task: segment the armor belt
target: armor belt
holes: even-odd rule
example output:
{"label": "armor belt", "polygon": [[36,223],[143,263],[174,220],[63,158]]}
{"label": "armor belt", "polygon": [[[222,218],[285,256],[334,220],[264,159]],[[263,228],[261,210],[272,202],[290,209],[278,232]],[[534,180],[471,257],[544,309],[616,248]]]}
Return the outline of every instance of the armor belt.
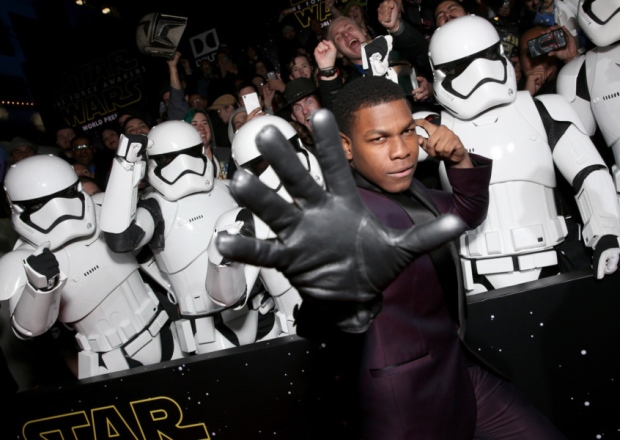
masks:
{"label": "armor belt", "polygon": [[545,250],[545,251],[502,257],[475,260],[471,260],[474,273],[478,275],[484,275],[529,270],[551,266],[559,264],[556,250]]}
{"label": "armor belt", "polygon": [[126,356],[132,357],[143,347],[156,336],[158,335],[161,330],[165,326],[169,319],[167,312],[161,308],[148,325],[140,332],[122,346],[122,349]]}

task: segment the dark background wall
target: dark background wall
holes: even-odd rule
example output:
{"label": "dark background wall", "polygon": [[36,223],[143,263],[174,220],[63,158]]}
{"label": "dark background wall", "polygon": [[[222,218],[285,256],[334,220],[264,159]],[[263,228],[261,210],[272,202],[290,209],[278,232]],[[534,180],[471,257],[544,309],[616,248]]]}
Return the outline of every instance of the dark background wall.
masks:
{"label": "dark background wall", "polygon": [[[51,131],[63,118],[58,111],[58,99],[69,94],[81,93],[88,84],[77,81],[74,69],[95,69],[107,62],[106,57],[121,50],[126,51],[125,58],[132,57],[142,70],[143,82],[139,89],[146,94],[168,70],[163,59],[145,56],[137,51],[135,40],[136,25],[144,15],[154,12],[187,17],[188,23],[179,48],[183,55],[194,61],[190,38],[213,29],[219,39],[212,45],[226,44],[230,47],[240,49],[251,42],[265,53],[271,53],[282,26],[286,23],[301,26],[308,22],[310,16],[318,14],[325,19],[323,0],[231,1],[216,2],[210,1],[171,0],[167,1],[155,0],[147,2],[112,0],[85,0],[85,5],[79,6],[72,0],[0,0],[0,120],[4,122],[0,127],[0,140],[5,140],[31,127],[32,113],[39,113],[47,130]],[[300,8],[296,21],[278,22],[280,10],[293,6]],[[111,7],[111,13],[107,15],[100,13],[103,6]],[[49,141],[49,137],[34,133],[42,142]]]}

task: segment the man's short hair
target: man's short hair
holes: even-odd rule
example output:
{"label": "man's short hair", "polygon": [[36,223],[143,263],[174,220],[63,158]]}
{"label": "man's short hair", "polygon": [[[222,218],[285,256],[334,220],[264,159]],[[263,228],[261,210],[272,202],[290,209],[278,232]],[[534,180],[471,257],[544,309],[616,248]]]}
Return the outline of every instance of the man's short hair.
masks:
{"label": "man's short hair", "polygon": [[354,20],[349,17],[343,15],[338,17],[331,21],[328,28],[327,33],[327,39],[331,41],[333,41],[333,37],[332,31],[335,25],[336,24],[342,21],[346,21],[351,23],[357,27],[359,28],[359,26]]}
{"label": "man's short hair", "polygon": [[364,108],[372,107],[402,99],[409,104],[404,91],[399,85],[384,77],[374,76],[366,76],[352,80],[344,85],[338,94],[334,104],[333,112],[341,132],[350,137],[353,125],[354,125],[357,111]]}

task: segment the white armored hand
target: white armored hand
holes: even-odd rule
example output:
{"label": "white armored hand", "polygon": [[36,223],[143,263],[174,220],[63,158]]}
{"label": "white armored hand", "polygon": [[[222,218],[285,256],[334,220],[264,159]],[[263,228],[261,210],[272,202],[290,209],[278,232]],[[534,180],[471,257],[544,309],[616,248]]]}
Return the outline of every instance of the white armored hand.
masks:
{"label": "white armored hand", "polygon": [[372,42],[362,44],[362,55],[363,67],[367,75],[378,76],[385,76],[394,82],[398,82],[396,73],[389,63],[389,56],[392,49],[392,43],[393,37],[390,35],[383,35],[375,38]]}
{"label": "white armored hand", "polygon": [[133,163],[137,162],[143,159],[143,154],[153,142],[149,140],[147,136],[142,134],[130,135],[121,134],[119,141],[119,147],[117,151],[117,156],[122,157],[128,162]]}
{"label": "white armored hand", "polygon": [[[318,158],[324,175],[327,191],[317,185],[303,167],[290,144],[274,126],[265,127],[257,136],[257,144],[263,156],[275,170],[295,203],[288,203],[248,172],[237,172],[231,185],[231,191],[238,202],[254,212],[276,233],[277,239],[263,241],[239,235],[221,234],[217,237],[217,245],[222,255],[249,264],[266,267],[274,267],[283,273],[302,296],[302,305],[296,316],[297,333],[304,337],[305,330],[317,325],[336,326],[347,332],[356,333],[365,331],[381,308],[381,293],[400,272],[419,255],[459,236],[467,229],[467,225],[456,216],[446,215],[426,224],[418,225],[406,230],[395,230],[383,227],[365,206],[357,192],[354,181],[342,149],[338,127],[330,110],[321,109],[314,112],[311,120]],[[320,311],[313,314],[307,310]]]}
{"label": "white armored hand", "polygon": [[601,279],[606,275],[610,275],[617,271],[620,258],[620,248],[617,236],[606,235],[601,238],[594,249],[593,260],[593,269],[596,279]]}

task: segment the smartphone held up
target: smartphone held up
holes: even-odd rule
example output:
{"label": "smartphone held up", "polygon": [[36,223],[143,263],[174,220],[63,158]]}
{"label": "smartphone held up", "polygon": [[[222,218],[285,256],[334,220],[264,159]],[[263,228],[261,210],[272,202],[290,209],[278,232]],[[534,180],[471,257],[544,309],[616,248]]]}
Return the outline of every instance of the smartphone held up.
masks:
{"label": "smartphone held up", "polygon": [[244,102],[244,106],[248,114],[250,113],[257,108],[261,107],[258,97],[257,93],[249,93],[251,94],[242,95],[242,98]]}
{"label": "smartphone held up", "polygon": [[527,42],[529,51],[532,57],[537,57],[567,46],[567,40],[563,29],[557,29],[549,33],[546,33],[530,40]]}

